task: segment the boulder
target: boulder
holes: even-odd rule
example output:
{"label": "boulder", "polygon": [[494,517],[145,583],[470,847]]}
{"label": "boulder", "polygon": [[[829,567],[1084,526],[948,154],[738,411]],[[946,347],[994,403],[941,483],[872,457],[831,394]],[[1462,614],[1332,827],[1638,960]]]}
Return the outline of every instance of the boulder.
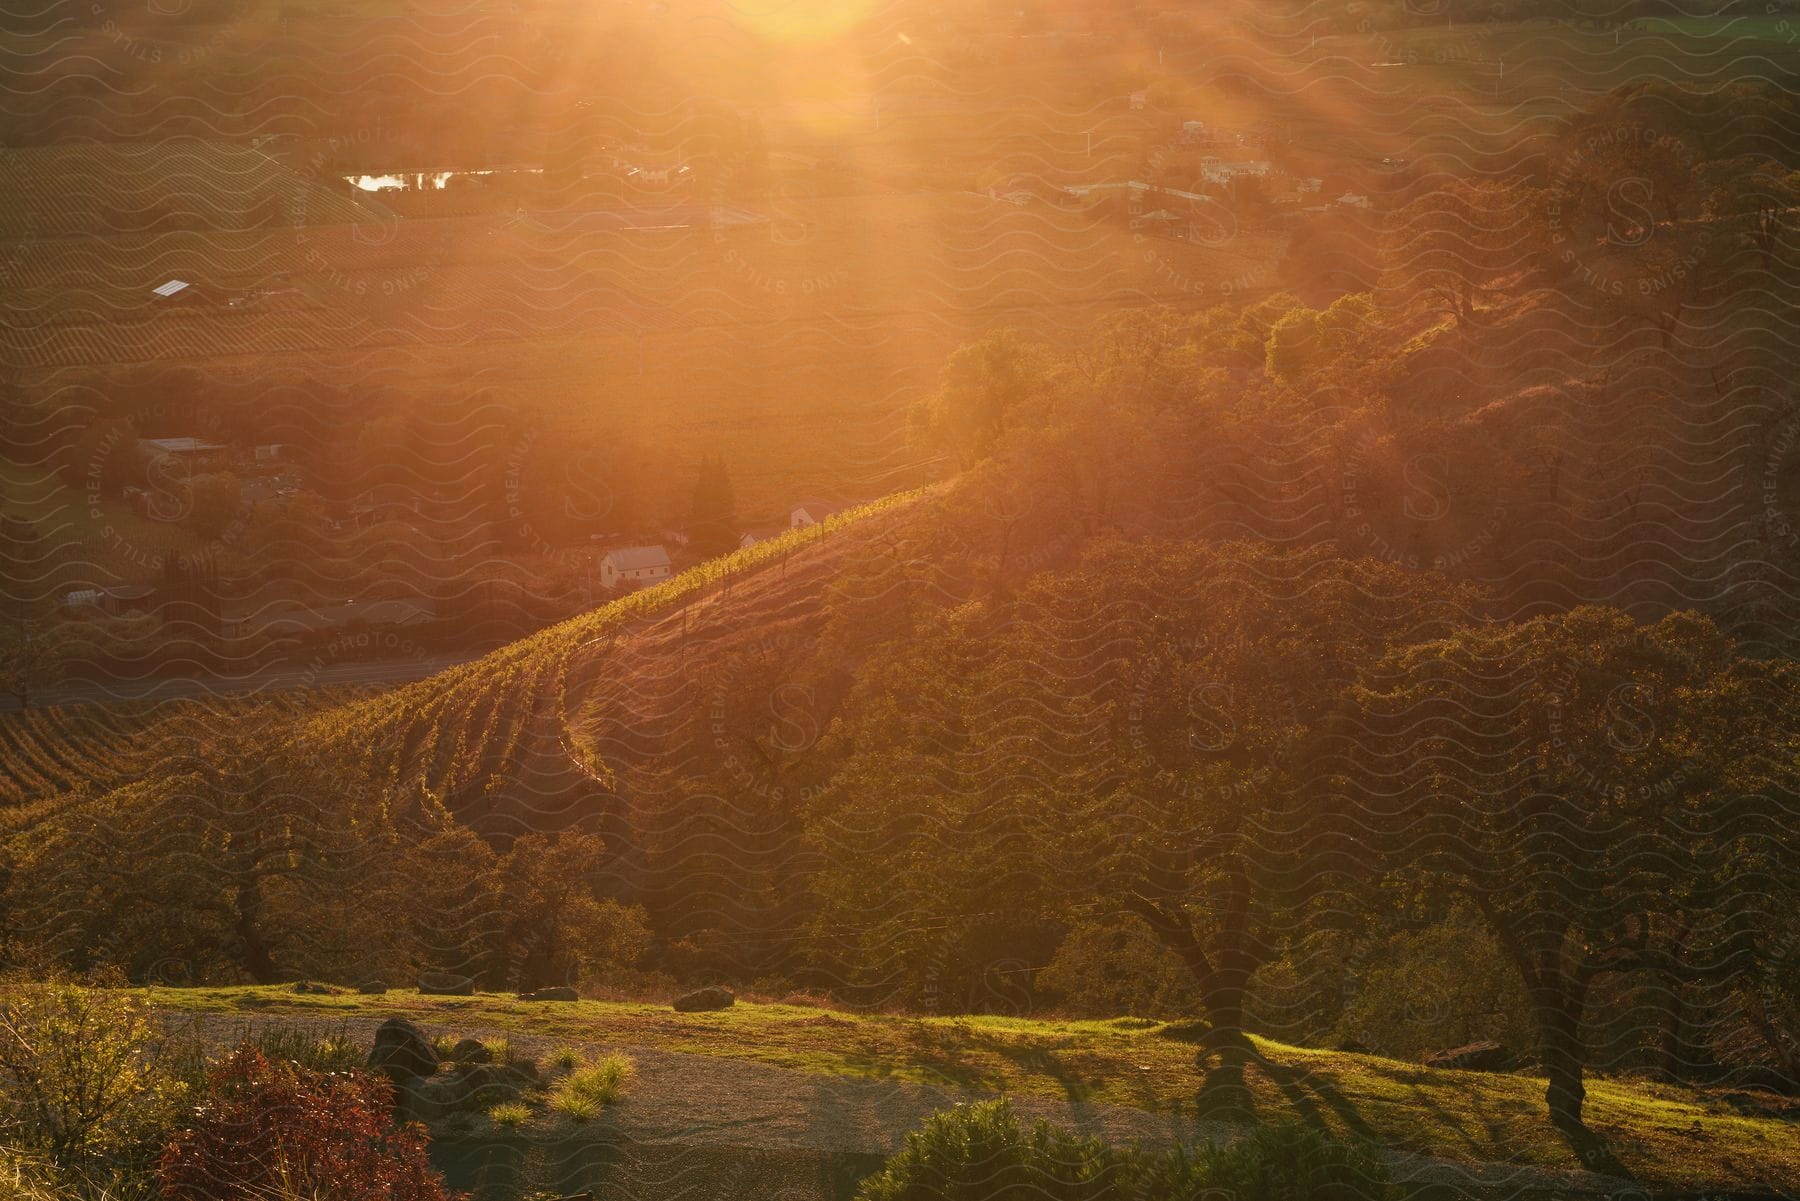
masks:
{"label": "boulder", "polygon": [[359,985],[357,990],[360,994],[369,995],[384,995],[388,988],[383,982],[376,980],[369,980]]}
{"label": "boulder", "polygon": [[523,1088],[513,1083],[502,1080],[482,1085],[474,1091],[471,1097],[471,1107],[479,1109],[489,1109],[496,1105],[520,1102],[524,1096]]}
{"label": "boulder", "polygon": [[1506,1072],[1516,1070],[1520,1064],[1519,1055],[1495,1042],[1476,1042],[1459,1047],[1429,1054],[1424,1059],[1425,1066],[1436,1069],[1484,1072]]}
{"label": "boulder", "polygon": [[563,986],[536,989],[531,992],[519,994],[517,1000],[532,1002],[574,1002],[580,999],[575,988]]}
{"label": "boulder", "polygon": [[409,1118],[428,1122],[445,1118],[474,1105],[475,1089],[459,1076],[444,1074],[422,1079],[416,1078],[406,1081],[396,1090]]}
{"label": "boulder", "polygon": [[478,1064],[470,1067],[459,1075],[462,1081],[469,1089],[479,1090],[500,1086],[516,1090],[523,1086],[518,1074],[514,1072],[510,1066],[497,1064]]}
{"label": "boulder", "polygon": [[337,990],[328,985],[316,983],[303,979],[296,982],[293,986],[293,992],[301,994],[326,995],[334,994]]}
{"label": "boulder", "polygon": [[719,1010],[731,1007],[735,1002],[735,995],[729,990],[723,987],[713,986],[696,990],[675,998],[672,1004],[676,1012],[693,1012]]}
{"label": "boulder", "polygon": [[460,1063],[473,1064],[486,1064],[492,1061],[492,1053],[484,1044],[474,1038],[464,1038],[456,1043],[450,1052],[449,1058]]}
{"label": "boulder", "polygon": [[371,1068],[382,1072],[398,1083],[411,1078],[430,1077],[436,1072],[439,1061],[435,1050],[418,1026],[403,1018],[395,1017],[386,1020],[377,1028],[368,1061]]}
{"label": "boulder", "polygon": [[427,995],[470,996],[474,993],[474,982],[472,978],[444,972],[429,972],[421,975],[418,981],[418,992]]}

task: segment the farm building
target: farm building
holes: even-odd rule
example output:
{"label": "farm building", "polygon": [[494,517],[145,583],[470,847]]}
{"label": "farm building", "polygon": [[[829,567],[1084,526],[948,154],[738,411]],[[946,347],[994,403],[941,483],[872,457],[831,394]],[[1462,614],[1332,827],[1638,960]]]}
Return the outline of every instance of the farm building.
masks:
{"label": "farm building", "polygon": [[758,526],[745,531],[739,536],[738,545],[741,550],[773,538],[786,531],[790,526]]}
{"label": "farm building", "polygon": [[178,464],[192,471],[211,470],[221,465],[229,458],[229,448],[222,444],[193,437],[169,437],[171,438],[139,439],[134,450],[147,469],[157,464],[163,465]]}
{"label": "farm building", "polygon": [[602,586],[608,589],[625,588],[633,589],[653,585],[669,578],[672,566],[670,557],[662,545],[621,548],[609,551],[601,561],[600,578]]}
{"label": "farm building", "polygon": [[225,452],[227,448],[222,444],[191,437],[140,439],[140,445],[152,452],[190,459],[210,457]]}
{"label": "farm building", "polygon": [[838,507],[820,502],[805,502],[795,506],[790,513],[790,528],[801,529],[821,524],[826,518],[838,511]]}
{"label": "farm building", "polygon": [[148,585],[116,585],[108,587],[71,590],[64,595],[64,606],[71,608],[94,608],[108,615],[149,612],[155,608],[155,589]]}
{"label": "farm building", "polygon": [[180,307],[218,303],[223,297],[211,288],[178,278],[172,278],[150,290],[150,301],[159,308]]}

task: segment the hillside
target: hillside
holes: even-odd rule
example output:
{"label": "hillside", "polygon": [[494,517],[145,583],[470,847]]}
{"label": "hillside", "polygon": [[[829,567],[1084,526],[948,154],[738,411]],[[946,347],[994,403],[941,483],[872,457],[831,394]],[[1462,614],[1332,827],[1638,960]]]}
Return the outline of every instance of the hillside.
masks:
{"label": "hillside", "polygon": [[[291,1023],[363,1039],[377,1022],[398,1014],[456,1036],[506,1034],[532,1055],[565,1045],[625,1048],[780,1068],[802,1073],[773,1095],[752,1070],[718,1076],[716,1089],[682,1096],[678,1123],[660,1138],[684,1144],[883,1153],[932,1108],[973,1096],[1006,1093],[1057,1119],[1153,1140],[1230,1132],[1192,1119],[1192,1047],[1178,1026],[1140,1019],[1069,1021],[1023,1017],[919,1017],[839,1012],[789,1004],[741,1004],[719,1013],[677,1014],[658,1004],[591,1001],[553,1005],[520,1003],[508,997],[434,998],[400,990],[375,999],[347,993],[314,997],[279,988],[152,989],[145,995],[174,1019],[198,1018],[210,1038],[231,1038],[248,1028]],[[1376,1056],[1298,1048],[1258,1039],[1268,1069],[1257,1074],[1257,1104],[1266,1116],[1289,1115],[1322,1123],[1340,1135],[1372,1137],[1400,1155],[1400,1176],[1456,1183],[1475,1194],[1516,1195],[1521,1188],[1554,1188],[1568,1195],[1619,1187],[1583,1173],[1567,1148],[1536,1114],[1541,1077],[1439,1071]],[[1595,1080],[1591,1087],[1592,1117],[1645,1189],[1791,1192],[1800,1186],[1800,1144],[1791,1121],[1743,1116],[1720,1094],[1626,1080]],[[624,1103],[624,1133],[639,1135],[665,1105],[651,1073]],[[833,1133],[832,1110],[873,1124],[858,1135]],[[887,1091],[829,1087],[833,1080],[889,1083]],[[480,1138],[482,1130],[457,1126],[439,1137]],[[567,1136],[548,1117],[537,1138]],[[809,1119],[806,1096],[815,1090],[820,1108]],[[1461,1166],[1459,1174],[1408,1156]]]}
{"label": "hillside", "polygon": [[0,830],[24,824],[40,812],[36,807],[82,789],[101,791],[147,775],[166,760],[170,748],[233,727],[241,737],[256,737],[271,730],[284,730],[313,713],[349,701],[354,689],[322,689],[241,697],[135,701],[19,710],[0,714],[0,753],[8,768],[0,777]]}
{"label": "hillside", "polygon": [[529,830],[552,831],[595,813],[636,757],[674,755],[705,713],[688,707],[700,667],[718,656],[780,638],[814,637],[831,585],[845,563],[884,544],[927,493],[906,493],[832,516],[823,525],[787,534],[708,563],[424,681],[328,710],[306,721],[300,740],[304,753],[349,781],[399,794],[430,793],[470,826],[504,836]]}

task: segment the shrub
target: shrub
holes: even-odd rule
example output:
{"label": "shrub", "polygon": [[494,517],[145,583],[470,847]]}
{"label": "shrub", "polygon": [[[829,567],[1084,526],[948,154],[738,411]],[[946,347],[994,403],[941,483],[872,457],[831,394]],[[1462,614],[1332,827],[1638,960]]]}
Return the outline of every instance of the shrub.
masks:
{"label": "shrub", "polygon": [[153,1144],[176,1118],[188,1094],[167,1062],[167,1046],[146,1005],[126,994],[59,981],[39,982],[8,980],[0,984],[0,1135],[8,1144],[44,1156],[56,1170],[69,1170],[93,1158],[128,1156]]}
{"label": "shrub", "polygon": [[591,1064],[579,1066],[558,1083],[550,1098],[550,1105],[578,1121],[588,1120],[597,1114],[600,1109],[618,1099],[634,1072],[635,1065],[629,1057],[617,1053],[603,1057]]}
{"label": "shrub", "polygon": [[1041,1120],[1026,1131],[1005,1099],[958,1107],[932,1115],[921,1130],[909,1134],[903,1149],[890,1158],[883,1172],[863,1182],[857,1196],[863,1201],[1100,1201],[1119,1195],[1111,1189],[1125,1166],[1124,1157],[1107,1149],[1098,1139],[1082,1139],[1053,1129]]}
{"label": "shrub", "polygon": [[551,1095],[549,1103],[552,1108],[579,1122],[585,1122],[597,1116],[600,1110],[600,1105],[587,1096],[560,1089]]}
{"label": "shrub", "polygon": [[1145,922],[1134,914],[1104,920],[1077,922],[1035,980],[1035,986],[1058,1000],[1067,1010],[1085,1016],[1109,1016],[1126,1012],[1168,1018],[1196,1011],[1199,1001],[1192,977],[1176,955],[1161,944]]}
{"label": "shrub", "polygon": [[1418,930],[1395,932],[1368,945],[1357,988],[1346,997],[1337,1035],[1342,1040],[1355,1040],[1385,1055],[1408,1059],[1480,1039],[1492,1039],[1515,1048],[1533,1044],[1530,999],[1517,973],[1479,916],[1462,908],[1444,920]]}
{"label": "shrub", "polygon": [[492,1062],[496,1064],[511,1064],[514,1060],[514,1050],[509,1040],[505,1038],[487,1040],[484,1044],[491,1057]]}
{"label": "shrub", "polygon": [[286,1061],[271,1062],[255,1045],[245,1041],[213,1071],[208,1100],[197,1110],[192,1127],[172,1137],[158,1167],[167,1201],[235,1201],[243,1197],[303,1198],[307,1201],[447,1201],[441,1177],[428,1165],[424,1127],[413,1124],[394,1126],[391,1089],[384,1079],[359,1073],[325,1075]]}
{"label": "shrub", "polygon": [[109,1170],[95,1167],[60,1169],[46,1161],[0,1145],[0,1197],[10,1201],[163,1201],[154,1181],[131,1169]]}
{"label": "shrub", "polygon": [[530,1119],[530,1109],[523,1103],[511,1102],[496,1105],[488,1111],[488,1116],[499,1126],[511,1128],[522,1126]]}
{"label": "shrub", "polygon": [[352,1071],[365,1066],[368,1052],[350,1037],[346,1028],[322,1038],[304,1027],[288,1026],[270,1026],[257,1031],[251,1039],[267,1059],[288,1061],[310,1070],[325,1073]]}
{"label": "shrub", "polygon": [[548,1063],[552,1069],[557,1069],[567,1072],[571,1072],[580,1064],[580,1055],[575,1049],[565,1047],[555,1051],[549,1056]]}
{"label": "shrub", "polygon": [[1216,1192],[1222,1190],[1238,1201],[1374,1201],[1394,1194],[1386,1168],[1373,1148],[1364,1143],[1345,1143],[1292,1120],[1255,1128],[1243,1138],[1224,1147],[1207,1147],[1193,1156],[1173,1156],[1178,1165],[1198,1170],[1200,1181]]}
{"label": "shrub", "polygon": [[1110,1148],[1100,1141],[1057,1130],[1040,1120],[1026,1130],[1004,1099],[956,1108],[933,1115],[877,1175],[862,1182],[857,1201],[1198,1201],[1225,1196],[1235,1201],[1379,1201],[1394,1195],[1383,1166],[1372,1149],[1362,1144],[1344,1144],[1294,1122],[1259,1128],[1231,1145],[1160,1153]]}

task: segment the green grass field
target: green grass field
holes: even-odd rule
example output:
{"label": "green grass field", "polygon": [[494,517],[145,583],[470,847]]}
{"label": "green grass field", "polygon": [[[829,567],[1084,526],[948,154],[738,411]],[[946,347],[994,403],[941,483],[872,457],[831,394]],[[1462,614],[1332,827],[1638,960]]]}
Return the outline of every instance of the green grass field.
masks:
{"label": "green grass field", "polygon": [[[589,1001],[554,1005],[524,1003],[499,995],[447,999],[398,990],[382,996],[302,995],[276,986],[196,989],[154,988],[140,994],[168,1013],[375,1021],[398,1015],[463,1031],[487,1029],[563,1043],[642,1047],[761,1062],[816,1073],[913,1081],[981,1093],[1036,1095],[1178,1113],[1190,1108],[1198,1079],[1192,1046],[1172,1036],[1165,1023],[1133,1018],[1093,1021],[989,1017],[918,1017],[858,1014],[792,1005],[742,1003],[725,1011],[680,1015],[661,1004]],[[1392,1148],[1461,1161],[1500,1161],[1560,1170],[1580,1166],[1543,1118],[1543,1080],[1529,1076],[1435,1071],[1385,1058],[1302,1048],[1257,1040],[1271,1070],[1251,1073],[1259,1111],[1266,1116],[1288,1114],[1319,1122],[1339,1134],[1368,1137]],[[1788,1122],[1745,1117],[1698,1092],[1637,1081],[1592,1080],[1587,1115],[1641,1182],[1690,1188],[1800,1187],[1800,1140]]]}

